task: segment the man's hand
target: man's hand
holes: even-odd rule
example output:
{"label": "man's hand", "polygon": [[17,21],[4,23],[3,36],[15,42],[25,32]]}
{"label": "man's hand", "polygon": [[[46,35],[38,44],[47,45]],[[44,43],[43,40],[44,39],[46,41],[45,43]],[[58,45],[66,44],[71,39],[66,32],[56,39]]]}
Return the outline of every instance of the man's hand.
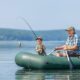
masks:
{"label": "man's hand", "polygon": [[68,46],[65,45],[63,49],[66,50],[68,50]]}
{"label": "man's hand", "polygon": [[58,47],[53,50],[63,50],[65,48],[62,47]]}
{"label": "man's hand", "polygon": [[58,48],[55,48],[54,51],[58,50]]}
{"label": "man's hand", "polygon": [[67,45],[65,45],[64,48],[64,50],[71,50],[71,47]]}

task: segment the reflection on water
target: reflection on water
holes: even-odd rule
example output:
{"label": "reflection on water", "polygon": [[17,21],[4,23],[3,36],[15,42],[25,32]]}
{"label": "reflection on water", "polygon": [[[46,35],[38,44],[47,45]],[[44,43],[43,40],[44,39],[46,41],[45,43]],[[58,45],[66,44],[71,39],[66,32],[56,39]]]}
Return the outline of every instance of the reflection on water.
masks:
{"label": "reflection on water", "polygon": [[[54,70],[48,71],[49,70],[43,71],[45,70],[24,70],[26,69],[18,70],[19,69],[21,68],[19,67],[15,64],[15,57],[17,53],[24,51],[24,52],[28,52],[35,53],[35,42],[27,42],[29,41],[23,42],[25,41],[21,42],[22,44],[21,48],[18,48],[17,45],[18,45],[17,42],[11,42],[3,41],[1,42],[0,43],[0,80],[80,80],[80,70],[68,71],[69,70],[64,71],[66,70],[61,71],[63,70],[56,70],[58,71]],[[51,41],[49,42],[44,42],[44,43],[46,46],[47,53],[52,51],[53,47],[57,47],[55,46],[63,44],[63,42],[57,42]]]}
{"label": "reflection on water", "polygon": [[41,70],[26,70],[22,69],[24,70],[18,70],[16,73],[16,80],[80,80],[80,71],[78,70],[73,71],[67,70],[45,70],[47,71]]}

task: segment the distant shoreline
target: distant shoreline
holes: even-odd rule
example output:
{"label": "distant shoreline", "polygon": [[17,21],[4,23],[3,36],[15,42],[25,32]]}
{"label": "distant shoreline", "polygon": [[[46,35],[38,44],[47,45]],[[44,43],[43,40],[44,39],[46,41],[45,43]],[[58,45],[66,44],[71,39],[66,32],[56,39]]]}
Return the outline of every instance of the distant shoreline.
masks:
{"label": "distant shoreline", "polygon": [[[18,40],[20,41],[14,40],[0,40],[0,42],[35,42],[36,40],[31,41],[23,40]],[[54,41],[55,40],[51,41],[42,41],[45,42],[66,42],[64,41],[56,41],[58,40]]]}
{"label": "distant shoreline", "polygon": [[[33,34],[30,30],[22,30],[18,29],[20,30],[16,29],[8,29],[0,28],[0,41],[34,41],[35,40],[35,36]],[[63,30],[47,30],[43,31],[45,30],[41,31],[33,31],[35,32],[37,36],[41,36],[42,37],[44,41],[65,41],[67,39],[67,35],[66,31],[62,29]],[[80,35],[80,31],[79,30],[75,31],[79,34],[77,35]]]}

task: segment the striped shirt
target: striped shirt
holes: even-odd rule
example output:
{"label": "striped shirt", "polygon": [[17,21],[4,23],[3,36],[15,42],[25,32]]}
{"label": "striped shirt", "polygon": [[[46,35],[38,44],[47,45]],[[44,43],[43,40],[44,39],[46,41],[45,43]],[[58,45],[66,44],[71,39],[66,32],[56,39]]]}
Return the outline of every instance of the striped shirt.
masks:
{"label": "striped shirt", "polygon": [[80,42],[79,38],[77,34],[73,34],[75,35],[71,37],[70,36],[67,38],[66,45],[68,45],[72,47],[72,46],[77,45],[78,47],[78,49],[74,51],[77,51],[75,52],[80,53]]}

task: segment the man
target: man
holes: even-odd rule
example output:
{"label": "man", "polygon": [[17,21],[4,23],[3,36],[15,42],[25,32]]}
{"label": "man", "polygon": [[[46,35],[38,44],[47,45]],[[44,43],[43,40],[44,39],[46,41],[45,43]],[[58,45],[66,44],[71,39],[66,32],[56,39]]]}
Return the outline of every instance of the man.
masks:
{"label": "man", "polygon": [[55,48],[55,50],[63,50],[63,53],[56,53],[55,55],[60,57],[61,56],[67,56],[66,52],[67,52],[69,56],[75,56],[79,54],[80,53],[79,50],[79,46],[80,42],[79,44],[79,38],[75,31],[75,28],[71,26],[72,27],[70,27],[67,29],[66,30],[68,34],[68,37],[65,45]]}
{"label": "man", "polygon": [[36,46],[36,52],[40,55],[46,55],[45,48],[45,47],[42,41],[43,41],[41,37],[38,37],[36,40],[37,45]]}

